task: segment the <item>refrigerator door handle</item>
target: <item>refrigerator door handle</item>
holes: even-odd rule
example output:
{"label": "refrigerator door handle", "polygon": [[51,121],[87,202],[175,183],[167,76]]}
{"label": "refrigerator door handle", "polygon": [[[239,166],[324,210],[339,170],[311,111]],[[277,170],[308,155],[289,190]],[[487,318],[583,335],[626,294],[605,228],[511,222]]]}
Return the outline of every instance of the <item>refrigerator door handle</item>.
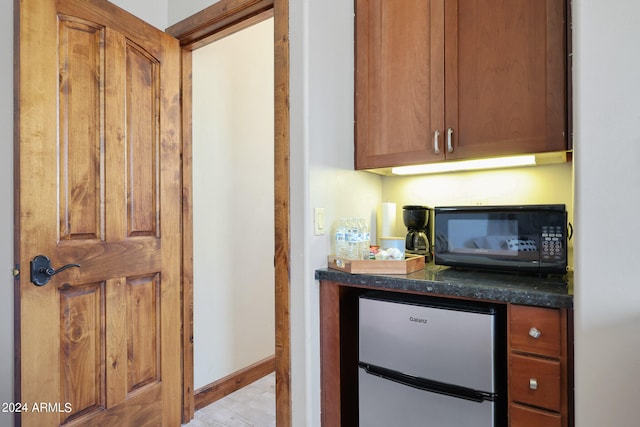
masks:
{"label": "refrigerator door handle", "polygon": [[366,373],[380,377],[384,379],[408,386],[417,389],[429,392],[432,392],[476,402],[491,401],[496,401],[497,394],[477,390],[461,386],[436,381],[414,376],[378,366],[369,364],[362,362],[357,363]]}

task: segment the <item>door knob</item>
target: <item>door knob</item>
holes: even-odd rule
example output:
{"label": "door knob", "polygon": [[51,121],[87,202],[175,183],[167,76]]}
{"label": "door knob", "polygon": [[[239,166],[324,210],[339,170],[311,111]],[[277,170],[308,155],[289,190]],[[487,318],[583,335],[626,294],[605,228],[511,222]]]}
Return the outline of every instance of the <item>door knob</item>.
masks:
{"label": "door knob", "polygon": [[44,255],[38,255],[31,260],[31,281],[34,285],[41,286],[47,284],[52,276],[72,267],[80,267],[80,264],[68,264],[56,269],[52,267],[50,259]]}

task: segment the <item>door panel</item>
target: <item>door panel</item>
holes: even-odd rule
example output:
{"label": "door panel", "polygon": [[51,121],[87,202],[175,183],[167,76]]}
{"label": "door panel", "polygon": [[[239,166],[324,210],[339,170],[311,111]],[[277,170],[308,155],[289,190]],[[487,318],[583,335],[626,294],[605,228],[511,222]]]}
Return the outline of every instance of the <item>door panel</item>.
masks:
{"label": "door panel", "polygon": [[60,240],[98,239],[103,237],[101,214],[100,209],[104,187],[101,183],[104,163],[100,162],[104,146],[104,135],[100,133],[104,117],[102,108],[100,87],[104,84],[105,73],[104,66],[104,28],[72,17],[60,16],[58,35],[60,42],[58,50],[58,66],[60,78],[59,93],[59,147],[60,181],[61,189],[59,193],[60,217]]}
{"label": "door panel", "polygon": [[62,389],[64,390],[63,401],[70,404],[74,413],[95,411],[104,406],[105,388],[105,379],[101,368],[104,364],[105,344],[103,337],[104,326],[102,321],[105,317],[104,292],[104,283],[94,283],[86,285],[68,286],[59,290],[60,302],[61,323],[60,328]]}
{"label": "door panel", "polygon": [[126,148],[127,184],[128,222],[127,233],[128,237],[139,236],[155,236],[157,228],[157,171],[158,136],[155,132],[158,128],[159,106],[159,63],[150,55],[131,43],[126,43],[126,50],[126,117],[127,131]]}
{"label": "door panel", "polygon": [[357,0],[356,5],[356,137],[356,169],[376,168],[427,162],[445,158],[443,152],[436,153],[434,146],[434,131],[443,129],[444,123],[444,29],[443,24],[444,0],[417,0],[405,1]]}
{"label": "door panel", "polygon": [[158,323],[159,318],[158,295],[159,290],[158,275],[134,278],[127,281],[127,318],[128,322],[127,341],[128,383],[127,392],[131,392],[147,384],[160,380],[158,369],[159,365],[158,360],[160,355],[158,334],[160,327]]}
{"label": "door panel", "polygon": [[[20,102],[17,118],[16,168],[18,173],[16,229],[20,241],[16,258],[23,267],[17,291],[17,338],[19,380],[16,397],[19,401],[57,404],[61,411],[28,412],[21,415],[22,425],[179,425],[181,408],[181,316],[180,293],[181,219],[179,65],[179,47],[177,41],[109,3],[89,0],[27,0],[20,2],[18,90]],[[48,284],[40,287],[30,283],[28,261],[40,253],[50,257],[55,268],[74,262],[81,266],[53,276]]]}
{"label": "door panel", "polygon": [[534,1],[526,0],[482,0],[470,2],[458,0],[448,0],[446,10],[446,56],[446,127],[453,129],[454,151],[446,155],[449,159],[566,150],[566,97],[564,47],[565,43],[564,2],[557,0]]}

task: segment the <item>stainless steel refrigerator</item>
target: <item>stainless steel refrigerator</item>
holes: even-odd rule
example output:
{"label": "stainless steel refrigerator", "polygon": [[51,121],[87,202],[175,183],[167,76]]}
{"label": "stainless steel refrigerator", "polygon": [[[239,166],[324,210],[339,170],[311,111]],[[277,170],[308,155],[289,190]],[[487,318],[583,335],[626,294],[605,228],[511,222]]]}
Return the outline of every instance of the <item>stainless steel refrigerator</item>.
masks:
{"label": "stainless steel refrigerator", "polygon": [[359,302],[359,355],[358,388],[359,423],[361,427],[415,426],[440,427],[481,427],[502,426],[506,420],[504,372],[504,347],[501,312],[491,305],[468,303],[436,303],[411,297],[395,296],[391,297],[382,293],[361,295]]}

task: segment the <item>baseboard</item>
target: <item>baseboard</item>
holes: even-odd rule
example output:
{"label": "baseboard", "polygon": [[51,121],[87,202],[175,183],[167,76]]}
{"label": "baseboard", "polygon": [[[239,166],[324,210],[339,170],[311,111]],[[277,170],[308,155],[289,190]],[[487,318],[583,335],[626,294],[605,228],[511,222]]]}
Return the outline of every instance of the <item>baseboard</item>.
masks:
{"label": "baseboard", "polygon": [[275,356],[272,355],[247,367],[233,373],[223,378],[200,388],[195,391],[194,402],[194,409],[198,410],[244,387],[269,374],[275,370]]}

